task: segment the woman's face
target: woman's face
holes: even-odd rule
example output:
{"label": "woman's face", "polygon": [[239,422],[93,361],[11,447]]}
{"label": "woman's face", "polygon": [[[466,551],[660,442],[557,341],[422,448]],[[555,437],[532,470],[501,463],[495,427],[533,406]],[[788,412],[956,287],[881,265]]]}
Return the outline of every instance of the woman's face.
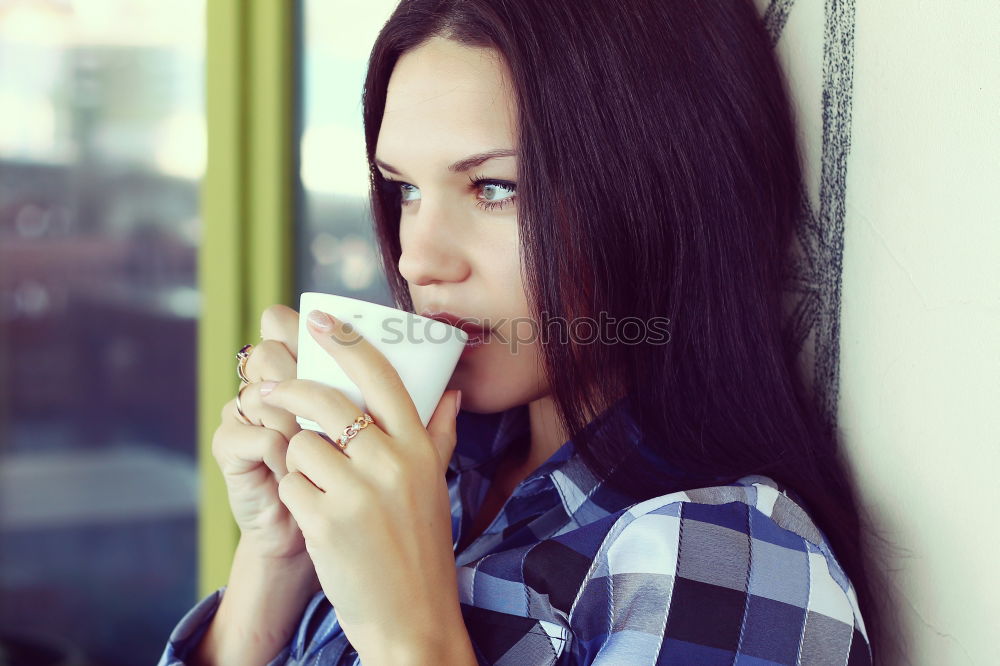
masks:
{"label": "woman's face", "polygon": [[469,48],[442,38],[435,38],[399,58],[388,84],[387,99],[376,150],[376,160],[382,174],[401,195],[400,239],[402,251],[398,267],[408,285],[416,313],[447,312],[492,330],[482,346],[465,351],[448,387],[463,389],[462,407],[472,412],[492,413],[545,396],[548,392],[521,277],[516,193],[517,159],[514,155],[496,157],[474,164],[455,164],[481,153],[516,150],[516,108],[507,70],[494,50]]}

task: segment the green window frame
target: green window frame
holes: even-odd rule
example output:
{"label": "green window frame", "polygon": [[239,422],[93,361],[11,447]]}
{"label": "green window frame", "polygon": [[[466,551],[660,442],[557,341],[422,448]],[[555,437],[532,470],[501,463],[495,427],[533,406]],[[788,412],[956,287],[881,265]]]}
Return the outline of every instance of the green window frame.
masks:
{"label": "green window frame", "polygon": [[225,484],[210,450],[223,405],[234,397],[239,385],[235,353],[243,344],[260,340],[259,316],[266,307],[275,303],[291,304],[294,294],[294,233],[297,148],[294,143],[296,79],[297,2],[278,0],[208,0],[206,7],[206,116],[208,157],[201,193],[202,234],[198,262],[202,310],[198,334],[198,462],[200,483],[198,533],[198,590],[201,597],[226,584],[239,533],[229,508]]}

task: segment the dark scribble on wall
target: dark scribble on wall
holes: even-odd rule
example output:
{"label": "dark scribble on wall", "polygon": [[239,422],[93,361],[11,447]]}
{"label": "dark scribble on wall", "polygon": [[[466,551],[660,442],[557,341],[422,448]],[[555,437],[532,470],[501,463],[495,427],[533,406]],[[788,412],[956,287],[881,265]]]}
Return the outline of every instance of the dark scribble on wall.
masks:
{"label": "dark scribble on wall", "polygon": [[[799,354],[807,384],[811,385],[829,428],[836,427],[839,390],[839,341],[847,162],[850,150],[853,84],[855,11],[854,0],[827,0],[824,9],[821,112],[822,116],[821,154],[817,193],[809,193],[808,188],[802,192],[802,212],[786,276],[786,284],[789,313],[785,323],[787,336]],[[771,36],[772,43],[777,46],[795,0],[771,0],[763,14],[763,20]]]}
{"label": "dark scribble on wall", "polygon": [[766,28],[771,37],[771,45],[777,45],[791,9],[795,0],[772,0],[763,14],[763,20]]}

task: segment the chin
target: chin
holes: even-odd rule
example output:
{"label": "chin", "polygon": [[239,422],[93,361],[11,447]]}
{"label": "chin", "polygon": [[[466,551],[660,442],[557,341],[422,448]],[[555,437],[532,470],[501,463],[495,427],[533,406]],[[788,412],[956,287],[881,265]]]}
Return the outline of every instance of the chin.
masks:
{"label": "chin", "polygon": [[447,387],[447,390],[462,389],[461,411],[484,414],[501,412],[518,403],[516,399],[517,395],[507,391],[500,390],[500,387],[482,382],[469,381],[453,376]]}
{"label": "chin", "polygon": [[505,386],[496,382],[487,383],[483,382],[473,383],[454,380],[448,384],[448,389],[462,389],[462,399],[461,410],[481,414],[490,414],[505,411],[515,406],[527,404],[547,394],[545,389],[530,382]]}

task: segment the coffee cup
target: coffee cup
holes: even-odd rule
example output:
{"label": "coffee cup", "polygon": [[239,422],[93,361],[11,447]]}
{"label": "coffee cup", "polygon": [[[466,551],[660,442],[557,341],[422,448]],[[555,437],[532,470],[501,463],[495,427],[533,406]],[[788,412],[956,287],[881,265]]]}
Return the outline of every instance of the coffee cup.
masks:
{"label": "coffee cup", "polygon": [[[338,389],[357,406],[360,414],[368,409],[361,391],[328,351],[321,347],[307,328],[307,317],[312,310],[321,310],[348,324],[385,356],[398,373],[414,405],[422,423],[426,427],[455,369],[468,341],[468,333],[446,323],[387,306],[358,299],[318,292],[305,292],[300,295],[299,314],[297,378],[313,380]],[[324,432],[320,424],[297,415],[300,427],[318,432]]]}

